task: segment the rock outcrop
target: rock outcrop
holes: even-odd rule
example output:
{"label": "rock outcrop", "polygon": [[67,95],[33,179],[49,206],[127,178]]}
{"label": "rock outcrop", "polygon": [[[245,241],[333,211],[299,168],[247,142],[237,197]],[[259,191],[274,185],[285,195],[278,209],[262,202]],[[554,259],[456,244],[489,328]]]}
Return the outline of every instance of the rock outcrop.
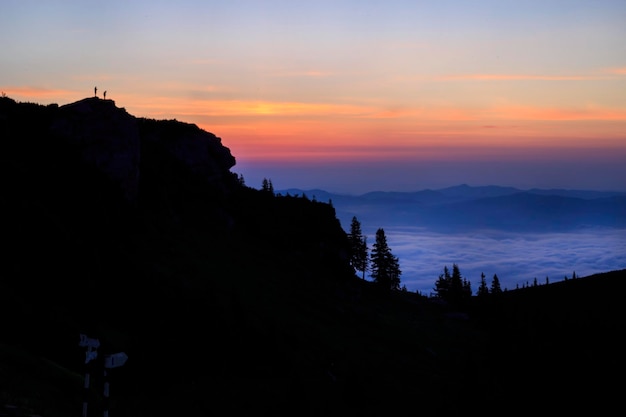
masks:
{"label": "rock outcrop", "polygon": [[225,176],[232,175],[229,171],[235,164],[235,159],[228,148],[222,145],[220,138],[193,125],[172,120],[163,120],[159,121],[134,117],[121,108],[116,107],[115,102],[94,97],[85,99],[59,107],[56,115],[51,122],[50,131],[54,139],[63,141],[77,150],[83,162],[94,167],[120,186],[128,202],[133,203],[138,199],[141,170],[142,148],[148,141],[151,147],[157,147],[172,158],[187,167],[193,174],[198,175],[209,183],[221,184]]}
{"label": "rock outcrop", "polygon": [[137,122],[135,118],[122,109],[118,109],[112,100],[101,100],[97,98],[90,98],[59,107],[58,115],[51,124],[50,131],[55,139],[64,141],[68,144],[77,149],[83,162],[94,167],[120,185],[127,200],[131,202],[136,201],[138,193],[140,153],[140,136]]}

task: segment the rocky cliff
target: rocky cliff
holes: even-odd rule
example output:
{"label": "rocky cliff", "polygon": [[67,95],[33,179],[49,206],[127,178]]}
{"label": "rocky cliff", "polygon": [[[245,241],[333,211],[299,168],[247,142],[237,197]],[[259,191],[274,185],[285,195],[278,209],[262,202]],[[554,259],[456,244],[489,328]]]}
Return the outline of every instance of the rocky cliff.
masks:
{"label": "rocky cliff", "polygon": [[120,185],[127,200],[136,203],[138,197],[141,168],[142,148],[148,146],[158,147],[175,160],[183,164],[194,173],[214,185],[222,183],[235,163],[235,158],[231,155],[230,150],[222,145],[221,139],[191,124],[174,121],[158,121],[134,117],[121,108],[116,107],[115,102],[94,97],[85,99],[59,107],[50,124],[49,130],[53,140],[62,141],[76,149],[84,163],[92,166]]}
{"label": "rocky cliff", "polygon": [[[267,279],[298,285],[317,285],[353,277],[347,258],[347,239],[331,205],[302,198],[279,197],[245,186],[231,170],[236,160],[216,136],[185,122],[134,117],[110,100],[88,98],[62,106],[19,103],[7,97],[0,97],[0,187],[3,191],[3,203],[0,207],[1,252],[0,315],[23,311],[22,321],[7,324],[2,337],[36,343],[33,338],[51,338],[50,351],[68,335],[108,327],[128,337],[132,323],[168,333],[182,326],[161,323],[176,317],[194,327],[206,319],[203,314],[187,318],[188,298],[203,299],[201,311],[213,308],[206,298],[227,292],[229,300],[239,300],[253,286]],[[126,324],[110,322],[121,316],[129,317]],[[124,347],[130,349],[144,342],[136,341]],[[142,314],[136,315],[137,304],[142,306]]]}

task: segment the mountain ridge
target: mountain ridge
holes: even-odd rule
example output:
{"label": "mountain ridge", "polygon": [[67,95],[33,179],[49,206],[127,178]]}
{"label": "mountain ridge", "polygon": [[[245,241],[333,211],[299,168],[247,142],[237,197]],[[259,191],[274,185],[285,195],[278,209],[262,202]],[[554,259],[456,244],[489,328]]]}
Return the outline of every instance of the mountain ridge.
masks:
{"label": "mountain ridge", "polygon": [[360,198],[364,197],[373,198],[380,198],[386,196],[406,196],[436,194],[437,195],[445,195],[453,197],[475,198],[506,195],[526,192],[534,194],[555,195],[570,197],[577,197],[583,199],[590,199],[617,196],[626,196],[626,191],[613,190],[615,191],[584,189],[544,188],[530,188],[526,189],[508,186],[492,185],[471,186],[467,184],[459,184],[459,185],[440,188],[428,188],[412,191],[389,191],[379,190],[356,194],[336,192],[331,192],[320,188],[304,189],[294,187],[290,188],[275,190],[279,194],[300,194],[329,196],[351,198]]}
{"label": "mountain ridge", "polygon": [[617,191],[572,190],[558,189],[534,189],[524,190],[513,187],[491,186],[472,186],[462,185],[433,190],[427,189],[411,192],[388,192],[380,191],[365,193],[357,196],[331,193],[321,190],[286,189],[276,191],[280,194],[309,195],[332,202],[344,228],[349,227],[351,218],[355,216],[363,223],[378,225],[383,228],[402,225],[423,227],[430,230],[443,232],[475,230],[481,228],[514,231],[570,231],[588,227],[626,228],[626,193]]}

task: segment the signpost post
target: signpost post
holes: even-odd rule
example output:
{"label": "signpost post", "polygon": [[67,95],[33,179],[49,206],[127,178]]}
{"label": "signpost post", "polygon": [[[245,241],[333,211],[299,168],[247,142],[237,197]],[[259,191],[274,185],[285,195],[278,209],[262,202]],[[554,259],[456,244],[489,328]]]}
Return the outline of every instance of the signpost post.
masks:
{"label": "signpost post", "polygon": [[105,404],[104,405],[103,417],[108,417],[109,415],[108,411],[109,407],[109,387],[108,374],[107,370],[109,369],[123,366],[126,361],[129,357],[123,352],[118,352],[120,353],[106,355],[104,359],[104,392],[103,390],[104,400]]}
{"label": "signpost post", "polygon": [[[86,347],[84,388],[84,397],[82,413],[82,417],[87,417],[88,402],[90,382],[90,363],[97,358],[97,348],[100,347],[100,341],[97,339],[90,338],[83,334],[80,334],[79,346]],[[120,367],[124,365],[128,358],[128,356],[123,352],[105,355],[104,360],[104,400],[105,404],[104,406],[103,417],[108,417],[109,399],[109,392],[108,369]]]}
{"label": "signpost post", "polygon": [[90,338],[83,334],[80,334],[79,346],[86,347],[85,369],[84,386],[84,396],[82,413],[82,417],[87,417],[88,401],[89,397],[90,377],[90,367],[89,363],[93,360],[97,358],[97,348],[101,345],[98,339]]}

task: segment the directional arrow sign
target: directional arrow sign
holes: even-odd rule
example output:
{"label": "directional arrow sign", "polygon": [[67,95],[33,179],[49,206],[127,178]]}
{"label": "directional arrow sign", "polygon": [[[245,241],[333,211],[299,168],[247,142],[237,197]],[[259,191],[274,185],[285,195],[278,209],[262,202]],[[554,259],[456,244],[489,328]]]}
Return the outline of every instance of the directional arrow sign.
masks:
{"label": "directional arrow sign", "polygon": [[104,364],[105,368],[113,368],[123,366],[128,358],[128,356],[123,352],[119,352],[119,353],[108,355],[105,356],[105,359]]}

